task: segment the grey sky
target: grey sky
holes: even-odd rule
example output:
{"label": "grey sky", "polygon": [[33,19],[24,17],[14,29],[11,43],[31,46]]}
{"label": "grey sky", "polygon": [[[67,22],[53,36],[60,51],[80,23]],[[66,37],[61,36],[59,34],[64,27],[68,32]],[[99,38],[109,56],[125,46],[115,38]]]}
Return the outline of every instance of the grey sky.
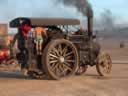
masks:
{"label": "grey sky", "polygon": [[[65,5],[59,4],[57,3],[59,2],[54,2],[57,0],[0,0],[0,13],[1,11],[0,18],[0,22],[7,22],[12,19],[16,17],[22,16],[29,17],[61,17],[78,18],[82,18],[81,14],[77,12],[78,11],[74,8],[68,7],[63,6]],[[95,14],[95,18],[98,18],[105,8],[106,9],[110,9],[116,17],[119,17],[118,21],[121,22],[128,22],[127,18],[128,16],[127,8],[128,9],[127,3],[128,1],[126,0],[89,0],[92,5]]]}

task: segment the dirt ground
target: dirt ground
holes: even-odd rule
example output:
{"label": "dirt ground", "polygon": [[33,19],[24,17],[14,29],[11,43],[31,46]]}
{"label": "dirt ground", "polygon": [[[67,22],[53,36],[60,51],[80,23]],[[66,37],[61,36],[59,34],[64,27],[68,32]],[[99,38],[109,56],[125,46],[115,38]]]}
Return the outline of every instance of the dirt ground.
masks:
{"label": "dirt ground", "polygon": [[[110,77],[106,78],[102,78],[98,76],[96,71],[95,67],[90,68],[89,66],[87,73],[83,76],[74,76],[57,81],[49,80],[37,80],[31,79],[22,75],[19,73],[14,73],[0,72],[0,96],[128,96],[128,65],[127,61],[128,55],[127,50],[128,52],[128,48],[120,49],[116,47],[116,48],[109,47],[105,47],[106,43],[105,45],[102,45],[103,50],[104,50],[110,53],[112,57],[113,63],[114,63],[113,66],[112,72]],[[125,64],[124,62],[125,60]]]}
{"label": "dirt ground", "polygon": [[95,70],[95,66],[94,68],[89,68],[89,69],[85,75],[86,76],[75,76],[68,78],[63,79],[59,81],[45,80],[33,80],[18,73],[0,73],[0,96],[128,96],[128,64],[114,64],[111,76],[108,78],[102,78],[98,76]]}

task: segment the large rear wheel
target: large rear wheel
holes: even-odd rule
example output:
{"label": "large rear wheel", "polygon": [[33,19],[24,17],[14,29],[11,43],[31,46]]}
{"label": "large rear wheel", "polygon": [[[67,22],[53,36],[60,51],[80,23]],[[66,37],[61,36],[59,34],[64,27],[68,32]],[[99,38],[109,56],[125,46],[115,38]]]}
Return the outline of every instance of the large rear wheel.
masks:
{"label": "large rear wheel", "polygon": [[42,60],[43,68],[45,72],[45,74],[49,77],[51,78],[49,79],[53,79],[57,80],[61,78],[66,77],[73,75],[76,71],[78,66],[79,60],[79,58],[77,50],[73,43],[67,40],[63,39],[56,39],[58,40],[54,40],[49,43],[45,49],[43,53]]}

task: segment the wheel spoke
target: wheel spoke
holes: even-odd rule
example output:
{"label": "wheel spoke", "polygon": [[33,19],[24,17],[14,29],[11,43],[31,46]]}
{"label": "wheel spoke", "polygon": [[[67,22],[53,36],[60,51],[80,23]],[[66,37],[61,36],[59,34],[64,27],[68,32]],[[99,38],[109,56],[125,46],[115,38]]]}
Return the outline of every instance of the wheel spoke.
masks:
{"label": "wheel spoke", "polygon": [[107,55],[105,58],[104,56],[104,64],[103,69],[105,73],[109,73],[110,68],[109,67],[109,59]]}
{"label": "wheel spoke", "polygon": [[55,58],[58,59],[58,56],[51,54],[50,55],[50,56]]}
{"label": "wheel spoke", "polygon": [[51,53],[52,54],[56,56],[58,56],[57,49],[56,48],[52,50]]}
{"label": "wheel spoke", "polygon": [[59,68],[61,76],[65,75],[64,74],[64,70],[65,70],[63,66],[64,65],[59,64]]}
{"label": "wheel spoke", "polygon": [[73,56],[68,55],[70,56],[65,57],[65,59],[69,59]]}
{"label": "wheel spoke", "polygon": [[66,54],[68,50],[68,46],[65,46],[63,50],[62,49],[62,53],[65,57],[65,53]]}
{"label": "wheel spoke", "polygon": [[106,67],[106,70],[108,74],[110,71],[109,60],[108,63]]}
{"label": "wheel spoke", "polygon": [[63,70],[62,73],[63,76],[66,76],[66,72],[68,69],[67,68]]}
{"label": "wheel spoke", "polygon": [[60,54],[61,56],[63,52],[62,49],[62,45],[60,43],[58,46],[58,50]]}
{"label": "wheel spoke", "polygon": [[69,56],[69,55],[73,54],[73,51],[70,52],[66,54],[65,53],[65,57]]}
{"label": "wheel spoke", "polygon": [[57,49],[55,48],[53,48],[53,51],[58,55],[56,56],[60,56],[60,55]]}
{"label": "wheel spoke", "polygon": [[69,69],[71,72],[72,68],[71,70],[71,64],[67,62],[64,62],[63,66],[64,64],[64,68],[65,67]]}
{"label": "wheel spoke", "polygon": [[71,64],[67,62],[65,62],[63,63],[69,67],[71,67]]}
{"label": "wheel spoke", "polygon": [[61,74],[60,69],[59,67],[60,67],[59,63],[56,69],[56,75],[61,76],[60,72]]}
{"label": "wheel spoke", "polygon": [[51,65],[50,63],[51,69],[55,69],[54,68],[56,65],[56,63],[52,63]]}
{"label": "wheel spoke", "polygon": [[63,65],[59,64],[59,68],[62,72],[64,69]]}
{"label": "wheel spoke", "polygon": [[68,66],[65,64],[62,65],[67,69],[72,72],[72,69]]}
{"label": "wheel spoke", "polygon": [[64,60],[67,62],[75,63],[75,60]]}
{"label": "wheel spoke", "polygon": [[53,60],[49,62],[50,64],[55,63],[57,63],[57,60]]}
{"label": "wheel spoke", "polygon": [[51,69],[53,72],[56,71],[57,68],[59,64],[58,63],[53,67]]}

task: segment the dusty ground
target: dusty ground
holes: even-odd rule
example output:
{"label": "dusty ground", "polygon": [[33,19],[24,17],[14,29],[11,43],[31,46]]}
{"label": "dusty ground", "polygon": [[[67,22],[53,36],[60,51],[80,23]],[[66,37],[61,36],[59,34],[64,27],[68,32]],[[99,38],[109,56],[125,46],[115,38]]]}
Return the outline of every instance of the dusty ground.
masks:
{"label": "dusty ground", "polygon": [[[127,65],[128,52],[127,54],[128,49],[126,48],[123,49],[115,48],[106,47],[104,46],[108,43],[104,43],[105,45],[103,45],[104,50],[110,53],[112,57],[113,61],[117,64],[113,64],[113,67],[111,76],[108,78],[102,78],[98,76],[96,71],[95,68],[96,67],[91,68],[90,67],[85,75],[86,76],[75,76],[58,81],[42,80],[33,80],[27,77],[25,77],[19,73],[10,73],[0,72],[0,96],[128,96],[128,63]],[[127,61],[124,63],[118,64],[117,65],[118,61]]]}
{"label": "dusty ground", "polygon": [[29,78],[25,77],[20,74],[16,73],[17,74],[11,73],[0,73],[0,96],[128,96],[128,65],[126,64],[114,64],[113,67],[113,69],[111,77],[107,78],[100,78],[96,73],[95,68],[90,68],[86,74],[84,75],[86,76],[75,76],[58,81],[42,80],[32,80]]}

